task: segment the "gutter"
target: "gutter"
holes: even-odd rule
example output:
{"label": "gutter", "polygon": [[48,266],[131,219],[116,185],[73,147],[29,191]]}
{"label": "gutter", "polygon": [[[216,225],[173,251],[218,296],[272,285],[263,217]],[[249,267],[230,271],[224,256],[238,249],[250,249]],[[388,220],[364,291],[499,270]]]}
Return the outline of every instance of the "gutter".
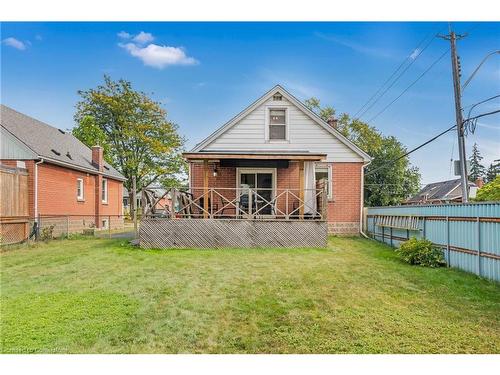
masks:
{"label": "gutter", "polygon": [[33,165],[35,166],[34,171],[34,211],[35,221],[38,221],[38,165],[43,163],[45,159],[41,158],[40,159],[40,160]]}
{"label": "gutter", "polygon": [[107,178],[112,179],[119,181],[126,181],[126,178],[111,175],[104,172],[93,169],[83,167],[73,164],[65,162],[59,160],[46,157],[45,156],[45,161],[49,163],[66,167],[70,169],[76,170],[84,172],[95,175],[101,175]]}
{"label": "gutter", "polygon": [[360,234],[364,237],[368,239],[370,238],[363,232],[363,227],[364,207],[364,170],[371,162],[371,160],[362,166],[361,171],[361,187],[360,216],[360,224],[359,222],[360,228]]}

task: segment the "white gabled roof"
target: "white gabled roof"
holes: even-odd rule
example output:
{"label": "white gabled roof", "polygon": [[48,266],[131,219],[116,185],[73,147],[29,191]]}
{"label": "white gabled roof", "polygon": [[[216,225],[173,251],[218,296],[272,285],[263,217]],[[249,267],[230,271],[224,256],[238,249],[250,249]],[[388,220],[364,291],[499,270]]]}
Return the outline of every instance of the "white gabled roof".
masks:
{"label": "white gabled roof", "polygon": [[190,152],[199,152],[231,128],[247,115],[269,99],[273,95],[278,92],[284,97],[292,103],[307,116],[357,154],[362,157],[365,162],[371,161],[371,157],[352,142],[342,135],[340,132],[333,128],[322,119],[315,113],[309,109],[299,100],[280,85],[276,85],[262,96],[241,112],[194,147]]}

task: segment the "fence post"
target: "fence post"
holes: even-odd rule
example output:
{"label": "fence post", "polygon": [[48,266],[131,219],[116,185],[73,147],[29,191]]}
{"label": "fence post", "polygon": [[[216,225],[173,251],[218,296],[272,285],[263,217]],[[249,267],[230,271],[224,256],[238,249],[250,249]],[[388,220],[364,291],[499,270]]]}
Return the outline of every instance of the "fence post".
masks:
{"label": "fence post", "polygon": [[66,227],[67,231],[66,234],[68,238],[69,236],[69,224],[70,226],[69,214],[66,218]]}
{"label": "fence post", "polygon": [[394,228],[390,227],[390,244],[392,248],[393,246],[393,229]]}
{"label": "fence post", "polygon": [[481,276],[481,252],[480,229],[480,218],[478,215],[477,220],[477,267],[478,275]]}
{"label": "fence post", "polygon": [[41,216],[42,215],[38,214],[38,223],[35,236],[35,240],[37,240],[38,241],[40,237],[40,232],[42,223],[41,220]]}
{"label": "fence post", "polygon": [[423,216],[423,237],[425,240],[426,236],[426,218],[427,217]]}
{"label": "fence post", "polygon": [[385,228],[382,224],[382,240],[385,244],[386,243],[385,238]]}
{"label": "fence post", "polygon": [[450,235],[449,220],[449,216],[446,216],[446,221],[447,231],[446,229],[447,237],[447,249],[448,267],[451,267],[451,263],[450,254],[451,256],[450,247]]}

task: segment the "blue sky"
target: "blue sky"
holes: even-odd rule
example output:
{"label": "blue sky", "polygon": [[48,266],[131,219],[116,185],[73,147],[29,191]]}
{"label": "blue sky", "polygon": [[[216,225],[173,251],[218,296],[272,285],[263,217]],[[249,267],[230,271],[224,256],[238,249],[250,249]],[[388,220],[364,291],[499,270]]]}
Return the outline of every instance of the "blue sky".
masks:
{"label": "blue sky", "polygon": [[[91,88],[100,83],[105,73],[115,79],[123,78],[165,105],[170,120],[180,125],[180,132],[188,138],[187,148],[191,147],[248,105],[275,84],[280,83],[301,100],[314,96],[335,107],[338,113],[355,113],[426,36],[447,30],[447,23],[356,23],[350,22],[316,23],[94,23],[1,23],[1,103],[60,128],[67,129],[73,126],[74,106],[78,99],[77,90]],[[396,136],[410,149],[454,123],[454,106],[449,55],[445,55],[417,84],[371,123],[385,134]],[[471,31],[458,45],[464,81],[487,53],[499,48],[500,23],[454,23],[456,32]],[[424,183],[453,178],[450,172],[450,157],[457,158],[456,133],[450,133],[411,156],[412,162],[420,168]],[[422,73],[449,47],[446,41],[435,38],[394,86],[362,119],[369,120]],[[500,93],[500,57],[494,56],[484,65],[464,93],[463,106]],[[474,142],[478,143],[486,164],[500,157],[500,115],[481,119],[475,133],[467,137],[468,152]],[[499,100],[481,106],[475,113],[487,112],[500,106]]]}

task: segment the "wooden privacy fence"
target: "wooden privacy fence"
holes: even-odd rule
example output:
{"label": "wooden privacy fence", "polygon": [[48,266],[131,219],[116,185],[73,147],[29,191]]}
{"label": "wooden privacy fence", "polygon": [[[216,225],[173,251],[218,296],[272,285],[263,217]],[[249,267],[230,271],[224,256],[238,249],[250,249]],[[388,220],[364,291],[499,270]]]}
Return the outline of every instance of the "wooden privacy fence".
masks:
{"label": "wooden privacy fence", "polygon": [[0,166],[0,245],[6,245],[21,242],[27,238],[29,230],[28,179],[28,173],[25,169]]}
{"label": "wooden privacy fence", "polygon": [[443,250],[445,260],[449,266],[456,267],[496,281],[500,281],[500,202],[490,202],[488,203],[454,204],[432,205],[411,205],[387,207],[374,207],[366,209],[365,232],[375,239],[386,243],[392,246],[396,246],[412,237],[428,239]]}
{"label": "wooden privacy fence", "polygon": [[283,247],[287,248],[326,247],[327,241],[327,223],[323,221],[259,220],[213,219],[178,219],[146,218],[141,221],[140,232],[140,245],[144,248],[270,248]]}

